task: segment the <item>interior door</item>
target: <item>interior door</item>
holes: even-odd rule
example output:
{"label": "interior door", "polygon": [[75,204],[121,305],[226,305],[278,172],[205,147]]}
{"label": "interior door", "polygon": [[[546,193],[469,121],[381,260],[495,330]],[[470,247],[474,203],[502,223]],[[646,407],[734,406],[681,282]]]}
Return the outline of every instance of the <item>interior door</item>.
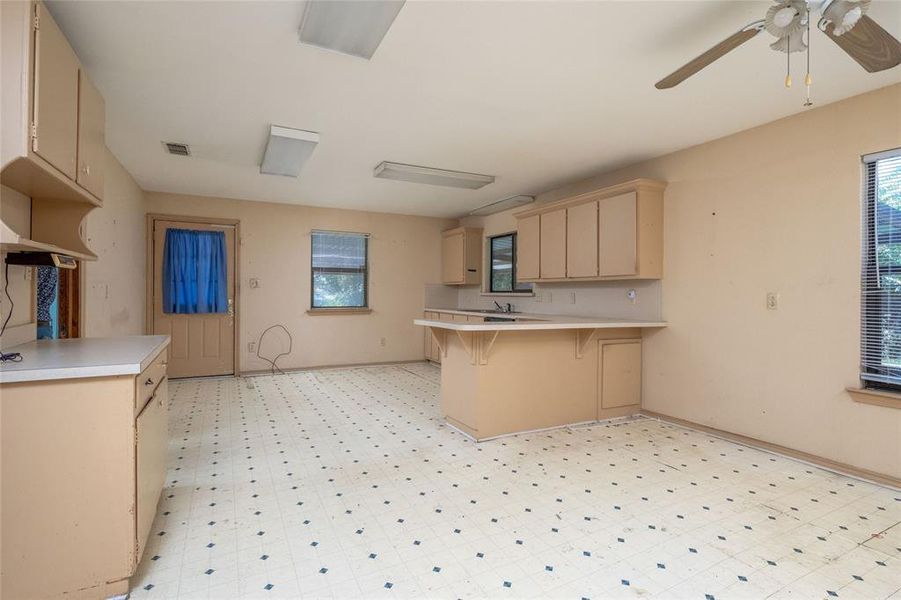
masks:
{"label": "interior door", "polygon": [[[155,220],[153,224],[153,264],[152,333],[170,336],[168,373],[170,378],[209,376],[234,374],[235,302],[235,252],[236,234],[234,226],[204,223]],[[171,228],[207,231],[224,231],[226,247],[228,313],[174,314],[163,312],[162,273],[166,231]]]}

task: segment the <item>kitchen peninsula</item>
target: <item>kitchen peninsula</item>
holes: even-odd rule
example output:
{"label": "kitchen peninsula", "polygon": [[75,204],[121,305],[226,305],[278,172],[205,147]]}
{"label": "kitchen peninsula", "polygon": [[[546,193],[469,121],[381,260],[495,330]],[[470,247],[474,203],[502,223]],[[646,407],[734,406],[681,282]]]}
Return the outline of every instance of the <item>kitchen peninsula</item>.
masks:
{"label": "kitchen peninsula", "polygon": [[465,318],[458,321],[418,319],[413,322],[428,329],[441,354],[441,406],[448,423],[479,441],[507,434],[589,422],[634,414],[639,411],[641,394],[641,344],[643,331],[667,326],[665,322],[513,313],[491,313],[492,321],[478,322],[477,318],[487,316],[485,311],[425,309],[432,312],[452,313]]}

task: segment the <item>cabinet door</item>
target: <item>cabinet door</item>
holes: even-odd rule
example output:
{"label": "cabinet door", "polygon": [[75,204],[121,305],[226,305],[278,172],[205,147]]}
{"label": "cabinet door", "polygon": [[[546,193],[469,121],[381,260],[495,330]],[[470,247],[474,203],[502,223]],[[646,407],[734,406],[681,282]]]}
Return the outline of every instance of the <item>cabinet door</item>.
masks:
{"label": "cabinet door", "polygon": [[99,199],[103,198],[105,151],[105,105],[102,97],[82,69],[79,73],[78,131],[77,155],[78,159],[78,171],[76,180],[79,185]]}
{"label": "cabinet door", "polygon": [[622,343],[608,343],[600,342],[599,365],[599,375],[601,380],[599,385],[600,399],[600,408],[604,409],[641,404],[641,341]]}
{"label": "cabinet door", "polygon": [[[424,334],[423,338],[424,344],[424,356],[426,360],[431,360],[431,351],[432,343],[430,329],[426,327],[423,328]],[[429,320],[433,319],[431,312],[424,312],[424,319]]]}
{"label": "cabinet door", "polygon": [[540,275],[540,215],[534,215],[517,220],[517,227],[516,250],[517,254],[516,275],[518,280],[538,279]]}
{"label": "cabinet door", "polygon": [[566,276],[571,278],[578,277],[596,277],[598,273],[598,202],[590,202],[568,208],[566,222],[567,226],[566,241],[567,245],[566,262]]}
{"label": "cabinet door", "polygon": [[35,33],[34,94],[33,117],[35,132],[33,151],[74,181],[76,174],[79,63],[75,53],[43,4],[35,3],[39,25]]}
{"label": "cabinet door", "polygon": [[635,191],[605,199],[599,201],[599,254],[600,264],[599,275],[604,276],[618,276],[633,275],[637,273],[637,212],[636,203],[637,197]]}
{"label": "cabinet door", "polygon": [[540,214],[540,275],[541,279],[566,277],[566,208]]}
{"label": "cabinet door", "polygon": [[446,235],[442,238],[442,283],[463,283],[465,279],[464,242],[464,234],[461,230],[460,232]]}
{"label": "cabinet door", "polygon": [[166,475],[168,379],[163,379],[151,399],[136,420],[136,482],[137,562],[141,558],[156,512],[158,500],[164,484]]}

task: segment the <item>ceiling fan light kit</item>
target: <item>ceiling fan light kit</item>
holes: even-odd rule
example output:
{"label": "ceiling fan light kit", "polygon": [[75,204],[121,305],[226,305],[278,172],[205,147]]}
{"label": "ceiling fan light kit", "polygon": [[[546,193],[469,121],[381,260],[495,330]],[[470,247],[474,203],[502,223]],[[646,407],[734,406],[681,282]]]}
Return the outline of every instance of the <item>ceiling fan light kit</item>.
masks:
{"label": "ceiling fan light kit", "polygon": [[860,0],[856,1],[842,0],[833,0],[823,5],[822,11],[822,20],[833,23],[833,31],[834,35],[840,36],[852,29],[868,11],[870,0]]}
{"label": "ceiling fan light kit", "polygon": [[807,50],[807,72],[805,78],[807,89],[806,107],[811,106],[810,89],[812,82],[810,71],[811,15],[818,11],[821,15],[816,27],[868,72],[880,72],[901,64],[901,43],[867,15],[870,0],[776,0],[776,4],[768,9],[764,19],[752,23],[687,63],[655,84],[656,89],[668,89],[674,87],[756,36],[760,31],[765,30],[778,39],[769,45],[773,50],[785,53],[787,70],[785,81],[786,88],[791,86],[790,54]]}

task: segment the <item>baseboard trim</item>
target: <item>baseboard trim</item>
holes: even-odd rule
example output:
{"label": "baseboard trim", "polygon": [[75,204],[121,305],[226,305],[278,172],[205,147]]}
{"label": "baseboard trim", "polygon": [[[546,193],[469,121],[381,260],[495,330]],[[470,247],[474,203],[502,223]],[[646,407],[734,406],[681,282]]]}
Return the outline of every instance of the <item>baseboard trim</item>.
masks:
{"label": "baseboard trim", "polygon": [[[360,363],[334,364],[308,366],[302,367],[280,369],[284,373],[293,373],[317,370],[328,370],[358,368],[363,368],[379,366],[404,365],[419,363],[428,363],[423,359],[413,359],[415,360],[391,361],[382,362]],[[271,369],[262,369],[260,370],[243,371],[237,376],[244,377],[250,377],[272,375]]]}
{"label": "baseboard trim", "polygon": [[643,409],[638,413],[643,416],[690,429],[699,431],[746,446],[787,457],[829,471],[901,490],[901,479],[888,475],[853,466],[773,443],[707,426],[691,421]]}

